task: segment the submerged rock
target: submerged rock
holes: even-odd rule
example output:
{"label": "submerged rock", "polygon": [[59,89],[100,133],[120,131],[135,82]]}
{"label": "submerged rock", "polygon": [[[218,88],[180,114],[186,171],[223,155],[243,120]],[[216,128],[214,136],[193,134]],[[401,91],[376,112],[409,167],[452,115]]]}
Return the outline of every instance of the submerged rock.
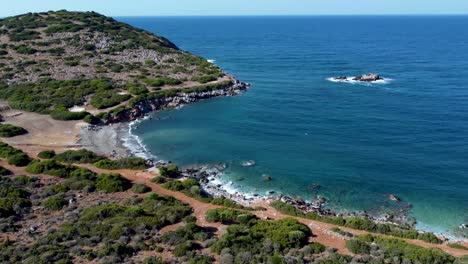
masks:
{"label": "submerged rock", "polygon": [[272,179],[272,177],[268,175],[263,175],[263,180],[266,181],[271,181]]}
{"label": "submerged rock", "polygon": [[388,193],[390,194],[385,194],[386,197],[391,200],[395,202],[400,202],[401,200],[400,198],[393,194],[392,194]]}

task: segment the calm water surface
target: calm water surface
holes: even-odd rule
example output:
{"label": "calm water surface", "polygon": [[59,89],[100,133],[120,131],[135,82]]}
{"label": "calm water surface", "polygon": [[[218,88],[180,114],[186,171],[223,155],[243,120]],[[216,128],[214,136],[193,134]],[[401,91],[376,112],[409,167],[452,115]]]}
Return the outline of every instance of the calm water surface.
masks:
{"label": "calm water surface", "polygon": [[[314,195],[308,187],[315,183],[321,184],[320,194],[330,199],[329,206],[342,210],[366,210],[377,213],[395,206],[384,194],[391,193],[414,205],[411,214],[417,218],[419,227],[441,232],[452,231],[459,225],[468,222],[468,32],[468,16],[450,17],[245,17],[125,18],[120,20],[169,38],[182,49],[215,61],[223,69],[252,84],[251,90],[241,96],[214,99],[187,106],[183,109],[157,113],[153,120],[145,121],[134,131],[154,155],[184,165],[199,163],[223,162],[230,165],[224,180],[233,182],[231,188],[260,194],[273,190],[309,199]],[[368,85],[333,83],[326,80],[330,76],[353,76],[369,72],[375,72],[392,79],[388,84]],[[255,160],[258,166],[245,168],[239,165],[244,160]],[[264,174],[272,175],[273,181],[265,182],[261,179]]]}

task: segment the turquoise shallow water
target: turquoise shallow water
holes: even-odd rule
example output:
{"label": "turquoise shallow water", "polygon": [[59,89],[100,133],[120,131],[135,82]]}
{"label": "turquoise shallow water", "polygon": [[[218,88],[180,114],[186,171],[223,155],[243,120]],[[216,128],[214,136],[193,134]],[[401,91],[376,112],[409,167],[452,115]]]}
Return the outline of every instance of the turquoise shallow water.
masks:
{"label": "turquoise shallow water", "polygon": [[[453,232],[458,225],[468,222],[468,74],[468,17],[252,17],[118,18],[131,24],[168,37],[181,48],[215,61],[219,66],[243,80],[252,83],[252,89],[240,96],[214,99],[186,106],[182,109],[157,113],[153,119],[142,122],[134,131],[153,154],[182,165],[197,163],[223,162],[229,164],[226,180],[233,182],[232,188],[261,194],[269,190],[274,190],[308,199],[314,195],[309,186],[315,183],[322,185],[318,193],[330,199],[329,206],[343,210],[365,210],[377,212],[394,208],[394,204],[385,197],[385,193],[392,193],[413,205],[412,212],[421,228],[441,232]],[[376,72],[392,80],[386,84],[363,85],[331,82],[326,79],[333,76],[353,76],[368,72]],[[245,168],[239,165],[246,160],[256,160],[257,166]],[[263,182],[262,174],[272,175],[273,181]]]}

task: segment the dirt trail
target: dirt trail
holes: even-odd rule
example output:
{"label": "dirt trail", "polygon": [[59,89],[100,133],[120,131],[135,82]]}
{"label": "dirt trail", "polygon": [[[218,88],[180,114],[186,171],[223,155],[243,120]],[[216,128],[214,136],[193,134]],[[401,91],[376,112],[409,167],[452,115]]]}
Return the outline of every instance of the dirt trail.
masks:
{"label": "dirt trail", "polygon": [[[140,171],[120,170],[113,172],[118,173],[135,183],[142,183],[150,187],[156,193],[162,195],[171,196],[188,204],[194,209],[194,214],[197,218],[197,224],[206,228],[215,228],[217,234],[223,234],[226,229],[225,225],[218,223],[210,223],[205,220],[205,215],[206,211],[221,207],[201,202],[182,193],[172,191],[165,189],[160,185],[149,181],[156,175],[148,171]],[[336,248],[339,253],[346,254],[352,254],[345,246],[346,238],[329,230],[333,227],[338,227],[343,230],[358,235],[371,233],[366,231],[352,229],[335,225],[307,219],[295,217],[298,221],[311,228],[313,235],[310,240],[321,243],[329,247]],[[467,255],[468,251],[449,247],[446,243],[442,244],[432,244],[419,240],[403,239],[409,243],[428,248],[438,248],[448,253],[457,257]],[[266,211],[253,211],[253,213],[260,218],[264,219],[268,218],[276,220],[288,217],[292,217],[280,213],[273,208],[266,202],[260,202],[251,205],[254,207],[259,206],[266,208]],[[87,165],[86,167],[99,173],[108,171],[97,169],[92,166]]]}
{"label": "dirt trail", "polygon": [[[78,165],[87,168],[97,173],[119,173],[124,177],[133,182],[148,185],[156,194],[164,196],[171,196],[191,206],[194,211],[194,215],[197,219],[197,224],[202,227],[209,229],[216,234],[221,235],[225,233],[227,226],[220,223],[210,223],[205,220],[205,213],[211,209],[222,208],[222,206],[215,205],[201,202],[182,193],[165,189],[160,185],[150,181],[155,176],[154,172],[146,171],[119,170],[113,171],[98,169],[91,165]],[[369,232],[347,228],[335,225],[302,218],[295,217],[297,220],[310,228],[313,234],[309,241],[318,242],[328,247],[336,248],[338,253],[352,255],[345,246],[346,238],[329,230],[333,227],[338,227],[343,230],[354,234],[355,235],[368,234]],[[468,251],[449,247],[446,243],[442,244],[431,244],[423,241],[410,239],[404,239],[409,243],[427,248],[438,248],[454,256],[458,257],[468,255]],[[273,208],[266,202],[258,202],[252,206],[260,206],[267,209],[264,211],[254,211],[250,212],[265,220],[267,218],[276,220],[288,217],[292,217],[280,213]],[[17,175],[30,175],[23,170],[25,169],[8,165],[5,161],[0,161],[0,165],[12,171]],[[163,232],[167,232],[173,230],[179,226],[175,225],[166,228]],[[25,148],[24,151],[28,152]]]}

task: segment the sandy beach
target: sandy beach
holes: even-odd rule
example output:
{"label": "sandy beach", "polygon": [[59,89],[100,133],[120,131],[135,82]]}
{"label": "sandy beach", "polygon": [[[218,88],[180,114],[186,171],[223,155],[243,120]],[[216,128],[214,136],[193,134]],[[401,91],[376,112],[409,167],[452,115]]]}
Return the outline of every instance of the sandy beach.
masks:
{"label": "sandy beach", "polygon": [[101,155],[116,157],[127,157],[131,155],[130,151],[123,146],[122,142],[122,138],[124,131],[129,126],[126,124],[111,124],[113,125],[101,126],[91,126],[93,125],[84,126],[80,129],[78,142],[82,147],[92,151]]}
{"label": "sandy beach", "polygon": [[[13,124],[25,128],[29,133],[11,138],[1,138],[6,143],[17,146],[27,150],[27,152],[36,154],[45,149],[51,149],[59,152],[69,149],[74,149],[85,148],[105,156],[126,157],[132,154],[122,144],[122,135],[129,125],[123,124],[116,124],[105,126],[93,126],[81,121],[63,121],[55,120],[46,115],[15,110],[8,109],[0,112],[6,124]],[[0,102],[0,106],[6,107],[6,102]]]}

